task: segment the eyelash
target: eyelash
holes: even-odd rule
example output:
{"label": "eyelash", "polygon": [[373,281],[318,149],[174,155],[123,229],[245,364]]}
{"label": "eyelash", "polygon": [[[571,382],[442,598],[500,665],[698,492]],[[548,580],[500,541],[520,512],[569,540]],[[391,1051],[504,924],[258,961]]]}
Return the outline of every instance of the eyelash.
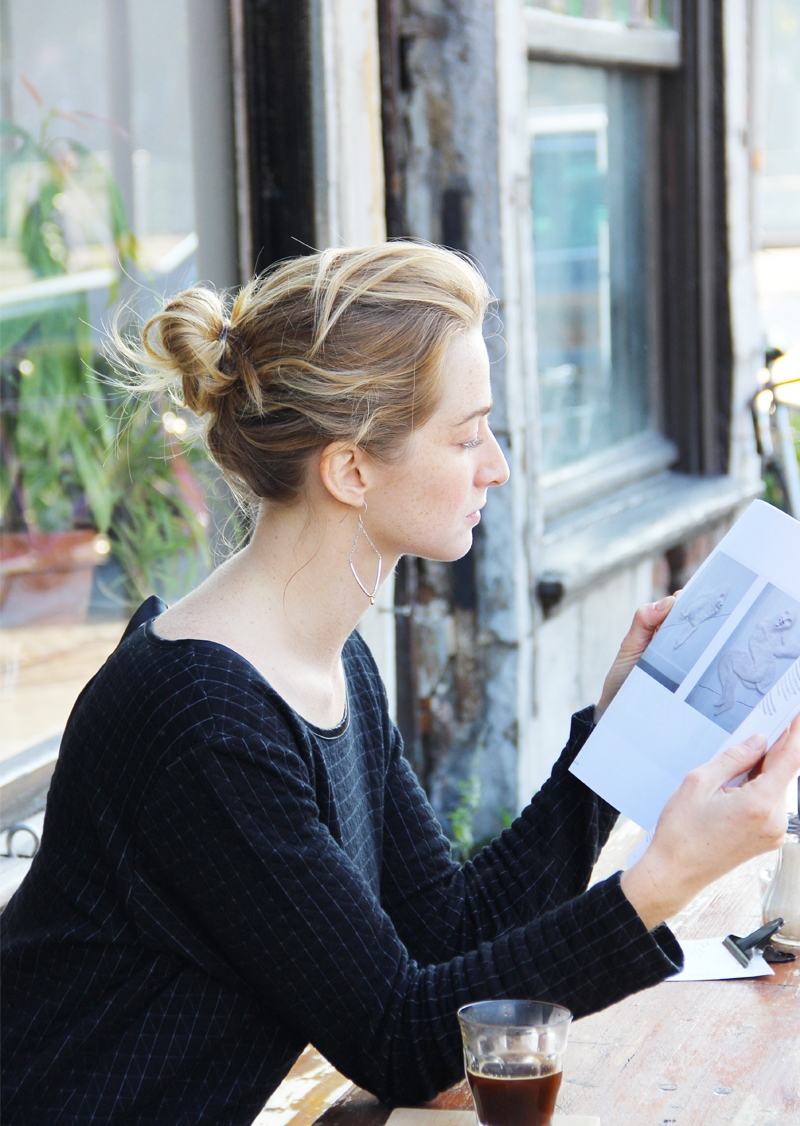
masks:
{"label": "eyelash", "polygon": [[477,448],[482,445],[483,441],[480,437],[476,437],[476,438],[468,442],[462,444],[464,448],[469,449],[473,449]]}

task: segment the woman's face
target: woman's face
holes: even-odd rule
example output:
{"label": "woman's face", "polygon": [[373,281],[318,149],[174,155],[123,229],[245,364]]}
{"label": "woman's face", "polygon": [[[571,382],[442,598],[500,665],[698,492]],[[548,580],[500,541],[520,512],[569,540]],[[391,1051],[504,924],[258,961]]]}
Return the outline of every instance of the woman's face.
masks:
{"label": "woman's face", "polygon": [[465,555],[471,547],[473,528],[478,525],[489,487],[504,484],[509,475],[508,465],[488,423],[491,398],[489,358],[480,328],[460,334],[450,343],[444,359],[441,402],[427,423],[412,434],[400,462],[375,464],[374,486],[368,490],[365,526],[379,549],[388,556],[410,554],[441,561],[452,561]]}

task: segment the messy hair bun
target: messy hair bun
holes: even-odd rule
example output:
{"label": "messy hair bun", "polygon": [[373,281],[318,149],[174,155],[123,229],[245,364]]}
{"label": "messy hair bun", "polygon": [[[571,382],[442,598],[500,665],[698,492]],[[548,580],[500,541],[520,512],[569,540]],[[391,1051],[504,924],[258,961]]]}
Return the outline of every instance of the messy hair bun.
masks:
{"label": "messy hair bun", "polygon": [[175,372],[180,373],[181,398],[186,407],[199,416],[211,415],[218,409],[218,399],[228,393],[238,377],[238,373],[229,374],[223,369],[229,323],[222,299],[214,290],[195,286],[170,299],[161,311],[148,321],[142,333],[142,345],[145,361],[152,369],[165,371],[171,383]]}
{"label": "messy hair bun", "polygon": [[302,490],[310,454],[337,440],[352,443],[381,458],[391,458],[412,430],[428,420],[438,401],[443,356],[455,334],[482,324],[491,294],[476,268],[458,254],[430,245],[399,241],[360,249],[334,249],[285,261],[241,288],[228,313],[224,296],[197,286],[171,297],[143,328],[140,347],[121,346],[138,370],[131,387],[136,393],[169,394],[207,422],[206,438],[210,453],[242,499],[290,502]]}

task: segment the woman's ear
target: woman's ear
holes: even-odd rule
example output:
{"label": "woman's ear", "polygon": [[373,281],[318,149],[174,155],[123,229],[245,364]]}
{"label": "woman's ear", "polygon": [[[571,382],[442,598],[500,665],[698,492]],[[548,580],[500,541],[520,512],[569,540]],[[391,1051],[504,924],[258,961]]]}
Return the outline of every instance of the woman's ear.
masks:
{"label": "woman's ear", "polygon": [[332,443],[321,452],[319,464],[319,472],[322,485],[333,498],[341,503],[354,508],[363,507],[365,493],[368,487],[366,468],[366,455],[360,448],[340,443]]}

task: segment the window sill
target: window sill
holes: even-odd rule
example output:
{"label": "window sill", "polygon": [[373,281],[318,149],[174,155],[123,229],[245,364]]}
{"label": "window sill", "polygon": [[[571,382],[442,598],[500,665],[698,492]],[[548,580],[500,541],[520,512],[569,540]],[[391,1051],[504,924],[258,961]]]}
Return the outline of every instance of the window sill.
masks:
{"label": "window sill", "polygon": [[679,455],[674,444],[655,431],[650,430],[616,445],[599,454],[543,475],[541,481],[543,509],[548,522],[574,509],[586,509],[588,505],[632,482],[650,478],[673,465]]}
{"label": "window sill", "polygon": [[663,68],[676,68],[681,65],[680,38],[678,31],[646,28],[631,28],[613,21],[572,17],[541,9],[525,8],[527,48],[531,56],[563,58],[603,63],[636,65]]}
{"label": "window sill", "polygon": [[758,489],[740,484],[729,477],[697,478],[670,472],[664,472],[641,481],[580,509],[571,511],[548,522],[540,544],[537,569],[539,582],[560,584],[562,592],[556,601],[559,608],[615,571],[675,546],[698,533],[710,524],[735,514],[737,509],[758,494]]}
{"label": "window sill", "polygon": [[61,734],[58,734],[14,755],[0,764],[0,833],[15,822],[20,821],[43,809],[60,748]]}

